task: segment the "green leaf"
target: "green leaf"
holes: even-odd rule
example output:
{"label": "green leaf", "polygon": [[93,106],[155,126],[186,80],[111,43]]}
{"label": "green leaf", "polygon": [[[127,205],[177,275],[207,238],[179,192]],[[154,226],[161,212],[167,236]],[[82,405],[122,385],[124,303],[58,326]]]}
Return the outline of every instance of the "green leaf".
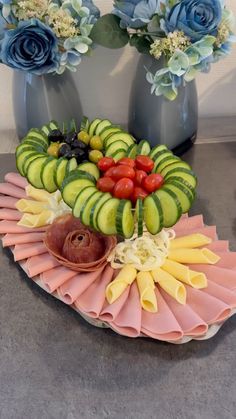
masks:
{"label": "green leaf", "polygon": [[120,19],[116,16],[112,14],[107,14],[98,19],[93,28],[91,32],[90,37],[95,43],[107,48],[116,49],[124,47],[129,41],[129,36],[128,31],[119,27]]}
{"label": "green leaf", "polygon": [[140,36],[135,34],[131,36],[130,41],[130,45],[136,47],[139,53],[148,54],[149,54],[150,48],[150,43],[144,36]]}

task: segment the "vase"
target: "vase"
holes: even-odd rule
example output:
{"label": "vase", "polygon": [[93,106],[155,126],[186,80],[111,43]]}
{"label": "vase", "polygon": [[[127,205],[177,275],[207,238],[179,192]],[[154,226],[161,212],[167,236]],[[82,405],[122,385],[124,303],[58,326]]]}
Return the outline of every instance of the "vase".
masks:
{"label": "vase", "polygon": [[166,144],[168,148],[173,149],[180,154],[192,145],[195,140],[197,135],[198,119],[198,101],[195,81],[186,83],[178,88],[178,96],[174,101],[170,101],[163,96],[157,96],[151,93],[151,85],[146,79],[146,74],[148,70],[154,74],[159,70],[165,66],[164,61],[155,59],[149,55],[141,55],[137,66],[137,70],[132,84],[129,108],[129,131],[137,140],[147,139],[153,147],[158,144]]}
{"label": "vase", "polygon": [[70,72],[68,71],[61,75],[57,75],[47,74],[40,76],[33,75],[22,71],[15,71],[13,78],[13,100],[14,114],[17,134],[20,140],[24,137],[31,128],[39,128],[51,120],[55,120],[59,122],[68,121],[74,118],[78,127],[82,119],[83,113],[77,87]]}

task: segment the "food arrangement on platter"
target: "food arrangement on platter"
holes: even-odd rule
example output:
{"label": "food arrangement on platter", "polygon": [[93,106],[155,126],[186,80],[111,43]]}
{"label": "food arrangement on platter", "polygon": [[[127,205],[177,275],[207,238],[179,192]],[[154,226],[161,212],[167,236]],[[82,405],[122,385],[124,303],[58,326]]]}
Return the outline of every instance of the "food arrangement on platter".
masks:
{"label": "food arrangement on platter", "polygon": [[8,173],[0,187],[0,230],[3,246],[11,248],[15,260],[38,285],[76,310],[88,321],[97,326],[108,327],[125,336],[136,337],[142,336],[181,344],[192,339],[207,339],[216,333],[225,320],[234,314],[236,306],[236,258],[234,252],[229,252],[228,241],[218,240],[215,226],[205,226],[202,215],[189,217],[188,212],[195,198],[197,181],[196,176],[189,165],[171,152],[165,145],[158,145],[152,149],[146,139],[138,143],[131,135],[107,120],[96,119],[91,122],[84,118],[78,130],[73,121],[60,127],[58,123],[52,121],[40,130],[32,129],[16,150],[16,165],[19,173]]}

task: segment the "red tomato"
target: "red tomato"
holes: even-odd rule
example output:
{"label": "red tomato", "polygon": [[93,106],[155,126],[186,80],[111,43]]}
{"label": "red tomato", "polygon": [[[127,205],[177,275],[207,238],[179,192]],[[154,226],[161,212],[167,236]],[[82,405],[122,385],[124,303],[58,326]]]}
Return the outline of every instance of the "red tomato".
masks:
{"label": "red tomato", "polygon": [[133,188],[135,189],[134,190],[132,194],[131,199],[135,204],[138,198],[144,199],[147,195],[148,197],[148,193],[142,188],[137,186]]}
{"label": "red tomato", "polygon": [[104,177],[112,177],[114,167],[110,167],[104,174]]}
{"label": "red tomato", "polygon": [[135,166],[135,161],[133,159],[126,157],[123,158],[119,160],[118,160],[117,164],[119,165],[123,165],[128,166],[134,168]]}
{"label": "red tomato", "polygon": [[141,186],[144,179],[148,176],[146,172],[142,170],[136,170],[135,179],[135,183],[140,186]]}
{"label": "red tomato", "polygon": [[135,162],[136,160],[136,165],[137,169],[144,170],[146,172],[151,172],[154,166],[154,163],[152,159],[147,156],[141,155],[139,156],[137,156]]}
{"label": "red tomato", "polygon": [[142,185],[145,189],[147,191],[150,193],[154,192],[155,191],[161,187],[163,185],[164,179],[160,174],[150,174],[150,175],[146,177],[143,181]]}
{"label": "red tomato", "polygon": [[104,172],[108,170],[110,168],[114,166],[115,166],[115,162],[113,158],[109,157],[104,157],[100,159],[97,165],[100,170]]}
{"label": "red tomato", "polygon": [[113,189],[115,185],[115,181],[112,178],[108,177],[101,177],[103,178],[99,178],[96,185],[99,190],[103,192],[112,192]]}
{"label": "red tomato", "polygon": [[124,165],[119,165],[110,169],[113,170],[109,173],[111,173],[110,175],[114,180],[118,180],[123,178],[127,178],[134,179],[135,177],[135,173],[134,169],[128,166]]}
{"label": "red tomato", "polygon": [[122,178],[115,184],[113,192],[113,196],[120,199],[129,199],[134,189],[134,184],[132,180],[128,178]]}

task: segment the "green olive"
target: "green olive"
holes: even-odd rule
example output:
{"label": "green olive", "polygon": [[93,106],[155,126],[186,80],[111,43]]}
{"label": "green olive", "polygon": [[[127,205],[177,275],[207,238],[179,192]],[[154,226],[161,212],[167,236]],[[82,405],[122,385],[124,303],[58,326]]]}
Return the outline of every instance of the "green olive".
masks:
{"label": "green olive", "polygon": [[47,150],[47,152],[50,156],[57,157],[58,157],[59,147],[60,149],[61,144],[56,142],[52,142],[54,143],[51,143]]}
{"label": "green olive", "polygon": [[77,136],[77,138],[83,142],[88,145],[90,141],[90,137],[88,133],[85,131],[80,131]]}
{"label": "green olive", "polygon": [[91,150],[89,153],[89,160],[94,163],[96,163],[103,157],[103,153],[101,151],[97,150]]}
{"label": "green olive", "polygon": [[90,147],[95,150],[102,150],[103,146],[103,143],[101,138],[99,138],[101,137],[96,135],[94,136],[90,139]]}

